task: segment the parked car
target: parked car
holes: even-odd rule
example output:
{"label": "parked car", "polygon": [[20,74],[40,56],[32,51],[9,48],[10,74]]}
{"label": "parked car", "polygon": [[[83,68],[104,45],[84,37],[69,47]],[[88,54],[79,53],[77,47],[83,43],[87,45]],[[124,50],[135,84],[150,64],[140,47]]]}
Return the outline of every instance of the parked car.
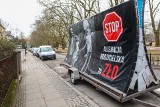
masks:
{"label": "parked car", "polygon": [[35,56],[39,58],[39,54],[40,48],[38,48],[36,52],[36,55]]}
{"label": "parked car", "polygon": [[33,48],[32,52],[33,50],[32,54],[33,53],[34,56],[36,56],[38,49],[39,48]]}
{"label": "parked car", "polygon": [[41,60],[50,59],[56,59],[56,53],[54,49],[50,46],[48,45],[43,45],[45,46],[40,46],[39,49],[39,53],[38,51],[39,57]]}
{"label": "parked car", "polygon": [[32,47],[31,49],[31,53],[33,53],[34,49],[35,48],[37,47]]}

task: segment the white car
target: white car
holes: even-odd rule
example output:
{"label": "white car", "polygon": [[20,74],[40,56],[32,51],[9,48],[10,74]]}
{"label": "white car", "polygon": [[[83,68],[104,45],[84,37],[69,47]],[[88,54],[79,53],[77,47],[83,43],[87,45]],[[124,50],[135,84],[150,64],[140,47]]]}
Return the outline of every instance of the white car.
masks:
{"label": "white car", "polygon": [[31,53],[33,53],[34,49],[35,48],[37,47],[32,47],[31,49]]}
{"label": "white car", "polygon": [[56,59],[56,53],[54,49],[50,46],[48,45],[43,45],[45,46],[40,46],[39,49],[39,53],[38,51],[39,57],[41,60],[48,59]]}
{"label": "white car", "polygon": [[33,48],[33,52],[32,52],[34,56],[35,56],[38,50],[38,48]]}

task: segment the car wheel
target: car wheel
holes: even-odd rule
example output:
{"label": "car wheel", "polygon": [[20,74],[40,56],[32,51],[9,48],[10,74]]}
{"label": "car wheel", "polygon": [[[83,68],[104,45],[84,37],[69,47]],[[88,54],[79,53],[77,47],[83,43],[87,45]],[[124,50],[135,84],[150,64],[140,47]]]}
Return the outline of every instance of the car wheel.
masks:
{"label": "car wheel", "polygon": [[75,74],[74,76],[73,71],[70,75],[71,80],[72,84],[76,85],[78,82],[79,81],[75,79]]}
{"label": "car wheel", "polygon": [[43,61],[44,61],[44,58],[42,57],[39,58]]}

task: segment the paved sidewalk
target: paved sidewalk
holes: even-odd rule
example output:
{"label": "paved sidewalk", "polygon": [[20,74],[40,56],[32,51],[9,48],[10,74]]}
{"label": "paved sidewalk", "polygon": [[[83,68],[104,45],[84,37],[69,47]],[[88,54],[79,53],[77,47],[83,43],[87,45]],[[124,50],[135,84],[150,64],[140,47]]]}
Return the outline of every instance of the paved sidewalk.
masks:
{"label": "paved sidewalk", "polygon": [[26,57],[26,61],[24,62],[22,66],[23,70],[23,77],[22,81],[20,85],[18,98],[17,100],[16,107],[98,107],[98,105],[96,104],[91,100],[76,89],[67,82],[62,78],[55,72],[52,70],[41,61],[37,58],[33,56],[32,55],[30,52],[28,52]]}

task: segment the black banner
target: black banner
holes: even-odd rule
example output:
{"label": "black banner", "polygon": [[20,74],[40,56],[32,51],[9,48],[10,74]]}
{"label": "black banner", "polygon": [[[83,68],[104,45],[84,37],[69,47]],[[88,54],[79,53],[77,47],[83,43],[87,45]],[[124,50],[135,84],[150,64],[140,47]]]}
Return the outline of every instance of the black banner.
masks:
{"label": "black banner", "polygon": [[138,33],[138,24],[135,6],[134,0],[129,1],[115,7],[100,13],[94,16],[89,18],[70,26],[69,29],[69,34],[70,38],[69,45],[69,49],[67,55],[65,59],[65,62],[72,66],[76,68],[82,73],[87,74],[98,80],[115,88],[123,92],[123,93],[127,93],[133,76],[137,59],[138,48],[138,44],[137,44],[139,40]]}

